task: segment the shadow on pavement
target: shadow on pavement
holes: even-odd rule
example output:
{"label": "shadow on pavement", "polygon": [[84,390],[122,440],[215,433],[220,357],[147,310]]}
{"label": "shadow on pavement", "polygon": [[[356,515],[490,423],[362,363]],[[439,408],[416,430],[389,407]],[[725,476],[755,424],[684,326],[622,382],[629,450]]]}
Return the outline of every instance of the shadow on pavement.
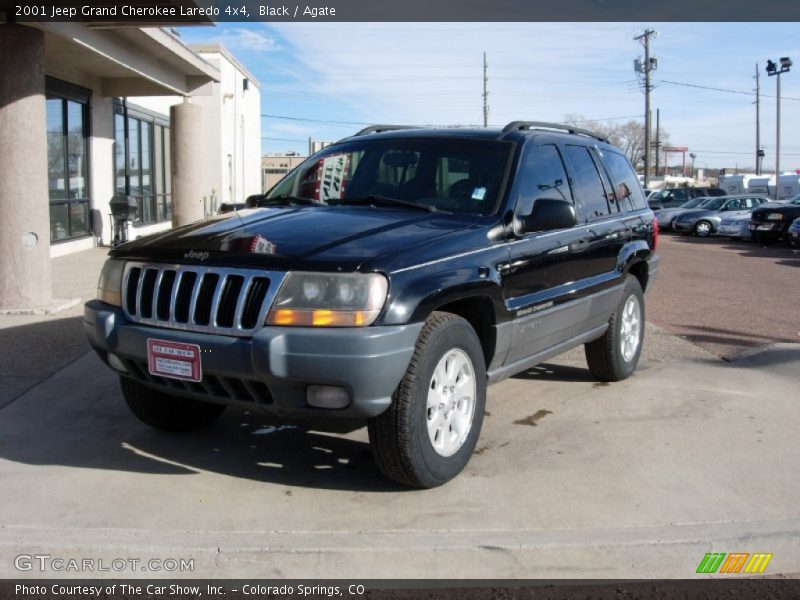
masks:
{"label": "shadow on pavement", "polygon": [[587,367],[576,367],[557,364],[543,363],[511,377],[515,379],[555,381],[584,382],[595,382],[598,380],[592,376]]}
{"label": "shadow on pavement", "polygon": [[740,352],[742,347],[753,349],[777,342],[795,343],[799,340],[787,337],[783,338],[768,337],[734,330],[704,326],[692,327],[692,332],[681,332],[680,336],[697,345],[712,344],[723,346],[729,346],[737,350],[731,355],[724,355],[728,358]]}
{"label": "shadow on pavement", "polygon": [[372,460],[369,444],[337,435],[312,431],[282,424],[269,417],[230,407],[216,423],[206,430],[185,434],[173,434],[156,431],[139,422],[129,411],[121,395],[117,378],[91,351],[83,333],[80,316],[0,329],[0,385],[20,372],[38,375],[0,410],[0,459],[33,465],[49,465],[167,475],[190,474],[207,471],[244,479],[294,486],[379,492],[404,489],[389,482],[379,473]]}

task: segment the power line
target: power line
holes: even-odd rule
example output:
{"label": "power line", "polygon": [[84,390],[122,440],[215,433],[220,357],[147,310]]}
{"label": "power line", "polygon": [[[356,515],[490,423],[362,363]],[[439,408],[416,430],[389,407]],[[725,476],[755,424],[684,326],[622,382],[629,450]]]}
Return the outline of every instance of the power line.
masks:
{"label": "power line", "polygon": [[[663,83],[667,84],[713,91],[750,96],[755,96],[756,92],[751,92],[740,90],[735,90],[702,85],[683,82],[678,82],[666,80],[658,80],[658,83]],[[800,101],[800,98],[788,97],[784,97],[780,98],[783,100]],[[761,93],[761,97],[767,97],[774,98],[777,96],[772,96]]]}

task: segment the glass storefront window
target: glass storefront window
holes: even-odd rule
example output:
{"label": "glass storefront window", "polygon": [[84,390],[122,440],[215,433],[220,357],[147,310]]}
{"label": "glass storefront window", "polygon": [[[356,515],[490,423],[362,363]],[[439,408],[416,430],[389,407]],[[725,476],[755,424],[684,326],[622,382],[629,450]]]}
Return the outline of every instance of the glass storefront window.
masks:
{"label": "glass storefront window", "polygon": [[51,241],[65,240],[88,235],[91,230],[88,181],[89,163],[88,150],[89,92],[82,88],[47,77],[46,90],[46,111],[48,184],[50,205]]}
{"label": "glass storefront window", "polygon": [[[115,173],[118,193],[136,196],[139,209],[136,224],[141,226],[171,219],[169,168],[169,129],[164,119],[154,115],[148,116],[144,110],[137,108],[129,108],[123,104],[118,104],[116,110],[115,144],[117,156]],[[127,139],[124,137],[127,124]]]}

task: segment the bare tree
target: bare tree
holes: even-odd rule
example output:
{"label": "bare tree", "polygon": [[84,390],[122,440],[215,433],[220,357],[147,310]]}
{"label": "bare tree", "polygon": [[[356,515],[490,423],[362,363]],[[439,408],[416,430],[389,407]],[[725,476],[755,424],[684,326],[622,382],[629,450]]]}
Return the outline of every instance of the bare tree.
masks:
{"label": "bare tree", "polygon": [[[635,168],[643,168],[645,148],[644,124],[636,120],[630,120],[624,123],[615,123],[611,121],[600,121],[588,119],[584,115],[574,114],[567,114],[564,118],[565,123],[586,129],[607,138],[611,144],[623,151]],[[668,142],[669,134],[662,129],[660,133],[660,141],[662,146]]]}

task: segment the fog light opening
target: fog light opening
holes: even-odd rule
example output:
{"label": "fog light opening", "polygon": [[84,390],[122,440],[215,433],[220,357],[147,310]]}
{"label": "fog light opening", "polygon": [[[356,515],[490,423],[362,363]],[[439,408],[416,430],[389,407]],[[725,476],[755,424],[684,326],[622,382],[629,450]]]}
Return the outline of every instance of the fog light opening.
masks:
{"label": "fog light opening", "polygon": [[312,385],[307,387],[307,403],[311,406],[318,408],[333,409],[341,409],[346,407],[351,403],[350,395],[347,389],[338,386]]}
{"label": "fog light opening", "polygon": [[107,357],[109,365],[114,369],[119,372],[127,374],[128,371],[121,359],[117,356],[112,353],[108,353]]}

